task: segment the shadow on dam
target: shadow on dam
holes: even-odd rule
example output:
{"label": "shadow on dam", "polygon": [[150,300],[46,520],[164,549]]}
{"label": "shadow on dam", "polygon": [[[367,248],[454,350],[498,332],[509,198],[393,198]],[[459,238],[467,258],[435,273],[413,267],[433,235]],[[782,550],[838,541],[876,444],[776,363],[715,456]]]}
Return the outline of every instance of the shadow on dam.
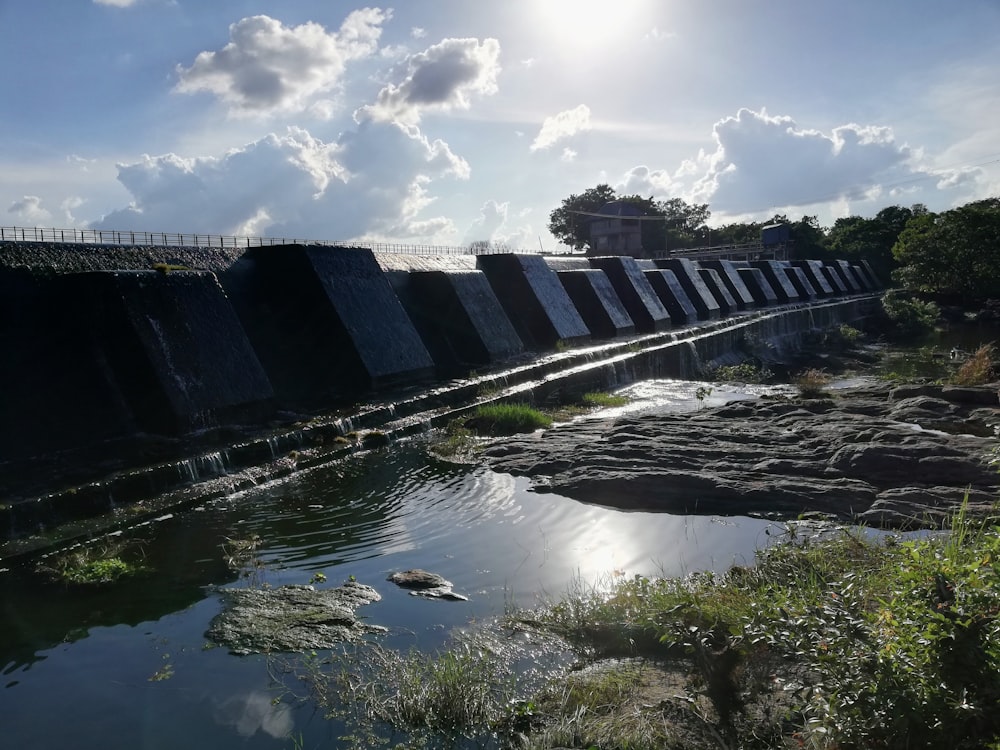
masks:
{"label": "shadow on dam", "polygon": [[0,341],[7,365],[0,372],[0,540],[16,552],[28,537],[43,539],[56,526],[111,514],[131,517],[213,493],[222,494],[329,460],[331,455],[364,446],[366,430],[391,438],[444,424],[488,399],[542,402],[556,394],[606,389],[649,378],[695,378],[706,366],[737,361],[745,341],[766,341],[776,353],[797,348],[805,334],[867,317],[882,287],[866,265],[839,261],[710,261],[538,255],[418,256],[375,254],[364,248],[300,245],[251,248],[134,247],[6,242],[0,245]]}

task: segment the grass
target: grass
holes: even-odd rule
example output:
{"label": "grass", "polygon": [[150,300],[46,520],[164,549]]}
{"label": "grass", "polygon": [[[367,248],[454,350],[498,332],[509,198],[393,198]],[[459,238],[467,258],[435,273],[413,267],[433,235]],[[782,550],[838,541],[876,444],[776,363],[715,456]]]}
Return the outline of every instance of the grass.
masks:
{"label": "grass", "polygon": [[660,716],[670,715],[691,747],[713,738],[716,746],[769,747],[781,742],[819,748],[998,747],[1000,733],[1000,583],[1000,528],[972,518],[960,511],[945,534],[916,540],[880,542],[851,531],[811,538],[796,538],[761,552],[754,568],[735,568],[723,576],[701,574],[682,579],[633,578],[608,591],[577,591],[527,618],[597,657],[629,655],[659,660],[688,660],[688,678],[683,690],[661,707]]}
{"label": "grass", "polygon": [[474,432],[464,426],[464,420],[454,419],[449,422],[441,433],[431,441],[429,448],[430,452],[437,456],[451,461],[472,462],[479,447],[479,442]]}
{"label": "grass", "polygon": [[124,578],[132,577],[148,571],[141,564],[124,559],[125,544],[113,542],[106,542],[102,544],[80,545],[62,554],[38,564],[39,571],[60,582],[75,585],[92,586],[112,584]]}
{"label": "grass", "polygon": [[995,346],[991,343],[980,345],[960,366],[951,379],[952,383],[963,386],[971,386],[982,385],[992,382],[996,379],[996,371],[994,365],[996,354]]}
{"label": "grass", "polygon": [[502,436],[529,432],[550,427],[552,423],[552,418],[540,411],[526,404],[495,403],[480,405],[466,422],[463,426],[479,435]]}
{"label": "grass", "polygon": [[[516,734],[531,719],[532,706],[517,699],[518,682],[510,655],[494,649],[485,637],[467,639],[448,650],[427,654],[414,650],[402,654],[370,642],[324,658],[312,653],[296,663],[285,657],[271,657],[269,664],[272,678],[287,690],[279,700],[306,698],[322,708],[327,718],[342,721],[352,734],[339,738],[355,747],[396,747],[400,732],[407,736],[406,748],[460,746],[463,739],[484,746],[502,736],[508,746]],[[298,695],[286,685],[283,675],[292,675],[307,692],[307,696]]]}
{"label": "grass", "polygon": [[620,407],[629,403],[629,399],[624,396],[602,392],[591,392],[583,394],[580,401],[587,406],[601,408],[607,408]]}

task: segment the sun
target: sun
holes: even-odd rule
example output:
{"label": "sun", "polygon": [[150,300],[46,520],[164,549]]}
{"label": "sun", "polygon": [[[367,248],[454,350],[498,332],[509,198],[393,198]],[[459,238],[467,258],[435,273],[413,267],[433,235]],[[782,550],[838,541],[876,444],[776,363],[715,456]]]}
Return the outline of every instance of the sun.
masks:
{"label": "sun", "polygon": [[534,5],[536,21],[541,27],[541,31],[562,51],[582,52],[588,49],[604,51],[609,45],[625,43],[649,31],[641,22],[649,0],[622,0],[616,3],[597,0],[536,0]]}

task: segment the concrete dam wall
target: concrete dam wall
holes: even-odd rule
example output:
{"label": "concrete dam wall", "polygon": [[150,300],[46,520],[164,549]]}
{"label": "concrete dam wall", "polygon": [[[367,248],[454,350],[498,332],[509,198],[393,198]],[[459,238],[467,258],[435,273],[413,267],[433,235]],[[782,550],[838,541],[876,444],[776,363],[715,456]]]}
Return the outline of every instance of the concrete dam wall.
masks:
{"label": "concrete dam wall", "polygon": [[[376,255],[364,248],[293,245],[238,249],[106,246],[7,242],[0,245],[0,344],[5,355],[0,381],[0,503],[33,491],[31,477],[65,458],[64,466],[89,464],[89,472],[168,460],[192,446],[231,443],[247,434],[381,398],[404,399],[448,379],[524,365],[551,353],[623,341],[646,349],[642,375],[692,376],[700,361],[718,360],[734,350],[746,324],[759,326],[762,312],[790,308],[770,323],[776,336],[832,325],[863,313],[850,301],[877,295],[881,286],[868,267],[843,261],[744,262],[517,255],[435,256]],[[689,341],[680,354],[674,348],[680,330]]]}

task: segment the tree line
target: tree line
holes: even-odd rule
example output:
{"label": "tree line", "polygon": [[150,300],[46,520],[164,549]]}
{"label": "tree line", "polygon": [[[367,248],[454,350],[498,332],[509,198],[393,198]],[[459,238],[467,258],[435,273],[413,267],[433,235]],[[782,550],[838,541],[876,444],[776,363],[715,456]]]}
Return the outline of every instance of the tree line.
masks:
{"label": "tree line", "polygon": [[1000,298],[1000,198],[987,198],[936,214],[921,204],[885,207],[872,218],[854,216],[837,219],[831,227],[821,227],[816,216],[805,216],[795,221],[780,213],[763,222],[738,222],[709,228],[710,211],[708,204],[689,204],[679,198],[656,200],[636,195],[620,195],[606,183],[568,197],[550,214],[549,231],[560,241],[577,250],[589,250],[591,221],[604,205],[618,200],[638,208],[643,249],[646,254],[698,247],[735,245],[758,241],[763,227],[775,223],[787,224],[795,258],[866,260],[885,283],[894,283],[914,291],[964,299]]}

